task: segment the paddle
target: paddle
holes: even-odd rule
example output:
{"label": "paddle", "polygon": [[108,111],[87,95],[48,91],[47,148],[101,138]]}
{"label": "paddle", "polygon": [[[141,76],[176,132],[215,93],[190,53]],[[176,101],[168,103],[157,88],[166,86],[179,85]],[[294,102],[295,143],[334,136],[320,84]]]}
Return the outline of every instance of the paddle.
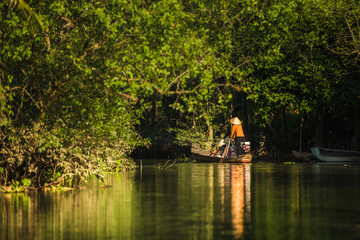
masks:
{"label": "paddle", "polygon": [[230,145],[230,139],[229,139],[223,154],[220,160],[220,163],[223,163],[223,161],[225,157],[225,156],[227,153],[228,149]]}

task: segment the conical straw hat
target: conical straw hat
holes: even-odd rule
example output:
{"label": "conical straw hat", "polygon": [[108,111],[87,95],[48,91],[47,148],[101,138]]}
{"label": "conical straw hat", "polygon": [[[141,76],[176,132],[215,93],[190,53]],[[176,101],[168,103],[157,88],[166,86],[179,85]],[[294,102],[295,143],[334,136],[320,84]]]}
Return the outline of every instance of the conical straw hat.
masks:
{"label": "conical straw hat", "polygon": [[241,121],[236,117],[231,119],[230,120],[231,125],[232,124],[237,125],[241,124]]}

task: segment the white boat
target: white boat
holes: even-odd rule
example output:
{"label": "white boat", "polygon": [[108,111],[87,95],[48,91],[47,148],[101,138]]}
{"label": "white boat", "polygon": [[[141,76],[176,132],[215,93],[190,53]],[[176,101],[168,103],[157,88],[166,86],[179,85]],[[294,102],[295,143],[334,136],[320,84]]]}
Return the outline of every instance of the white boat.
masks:
{"label": "white boat", "polygon": [[360,163],[360,152],[358,151],[336,150],[338,149],[329,149],[317,147],[314,147],[310,149],[314,155],[318,160],[328,162],[350,162],[359,161]]}

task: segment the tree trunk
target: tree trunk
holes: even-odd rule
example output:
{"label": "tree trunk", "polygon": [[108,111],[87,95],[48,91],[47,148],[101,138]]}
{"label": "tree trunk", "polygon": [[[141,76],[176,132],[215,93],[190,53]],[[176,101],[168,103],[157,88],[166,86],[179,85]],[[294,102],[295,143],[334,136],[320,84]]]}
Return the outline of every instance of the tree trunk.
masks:
{"label": "tree trunk", "polygon": [[208,132],[208,136],[207,147],[209,150],[212,146],[214,134],[213,126],[207,117],[206,124],[207,122]]}
{"label": "tree trunk", "polygon": [[286,115],[286,111],[284,108],[283,115],[284,127],[284,131],[285,142],[284,144],[286,150],[288,147],[288,129]]}
{"label": "tree trunk", "polygon": [[304,118],[302,114],[300,114],[300,119],[301,117],[300,124],[299,139],[299,152],[302,152],[303,140],[303,132],[304,122]]}
{"label": "tree trunk", "polygon": [[244,130],[244,134],[246,133],[245,137],[247,136],[249,131],[248,130],[248,118],[247,103],[246,99],[243,99],[242,102],[242,110],[243,124],[242,124],[244,129],[242,130]]}
{"label": "tree trunk", "polygon": [[204,119],[205,119],[208,130],[208,139],[206,144],[206,148],[209,149],[211,148],[213,141],[214,135],[214,131],[213,126],[208,115],[206,114],[208,113],[204,113]]}
{"label": "tree trunk", "polygon": [[212,124],[208,125],[208,141],[211,142],[212,142],[214,138],[213,134],[214,136],[214,132]]}
{"label": "tree trunk", "polygon": [[359,114],[360,116],[360,111],[357,109],[354,114],[354,131],[351,142],[351,150],[355,151],[359,150],[359,146],[360,128],[360,119]]}
{"label": "tree trunk", "polygon": [[317,113],[316,126],[315,133],[314,146],[317,147],[321,147],[323,144],[323,139],[324,125],[324,121],[323,114],[321,110],[318,110]]}

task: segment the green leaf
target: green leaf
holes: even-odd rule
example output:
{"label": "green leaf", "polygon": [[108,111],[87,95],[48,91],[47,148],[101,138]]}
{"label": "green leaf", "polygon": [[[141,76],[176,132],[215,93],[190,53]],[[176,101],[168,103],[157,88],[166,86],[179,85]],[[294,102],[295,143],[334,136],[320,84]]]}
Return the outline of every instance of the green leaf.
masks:
{"label": "green leaf", "polygon": [[22,182],[24,186],[29,187],[31,184],[31,180],[29,179],[23,179]]}

